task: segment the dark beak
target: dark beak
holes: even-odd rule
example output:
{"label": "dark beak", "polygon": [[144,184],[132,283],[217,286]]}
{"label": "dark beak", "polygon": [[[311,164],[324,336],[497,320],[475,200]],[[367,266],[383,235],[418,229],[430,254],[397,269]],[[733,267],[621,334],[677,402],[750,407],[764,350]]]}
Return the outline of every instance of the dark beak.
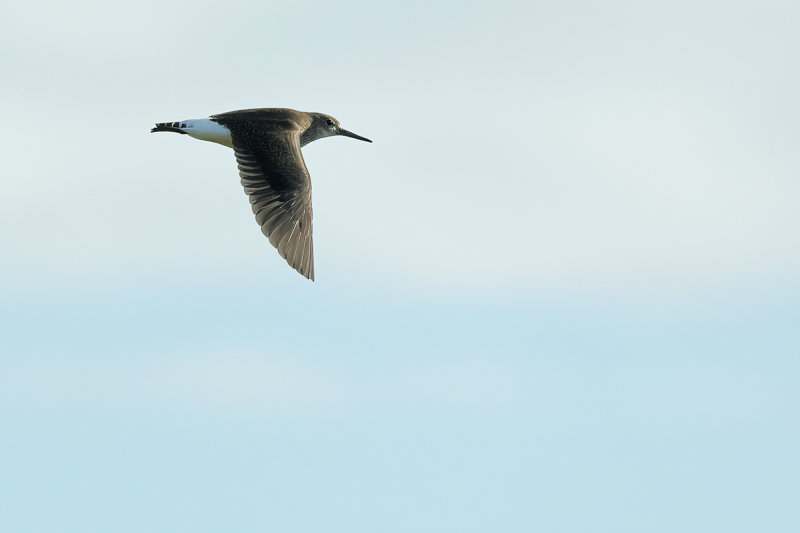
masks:
{"label": "dark beak", "polygon": [[368,142],[373,142],[371,140],[364,137],[358,135],[347,130],[340,128],[338,128],[337,133],[340,135],[347,136],[356,139]]}

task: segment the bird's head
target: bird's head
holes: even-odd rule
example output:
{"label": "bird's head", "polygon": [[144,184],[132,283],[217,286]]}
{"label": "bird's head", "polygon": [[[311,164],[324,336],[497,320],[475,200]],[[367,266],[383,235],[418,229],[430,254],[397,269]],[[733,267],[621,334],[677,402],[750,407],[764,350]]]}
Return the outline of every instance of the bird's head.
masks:
{"label": "bird's head", "polygon": [[350,137],[371,143],[371,140],[341,128],[338,120],[331,116],[320,113],[310,113],[313,122],[305,133],[310,136],[308,142],[329,136],[340,135]]}

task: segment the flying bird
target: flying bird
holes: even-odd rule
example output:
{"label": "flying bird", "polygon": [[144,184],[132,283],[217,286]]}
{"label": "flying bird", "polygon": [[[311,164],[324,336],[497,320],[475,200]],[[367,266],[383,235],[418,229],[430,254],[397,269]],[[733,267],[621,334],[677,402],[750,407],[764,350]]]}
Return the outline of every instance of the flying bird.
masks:
{"label": "flying bird", "polygon": [[234,111],[210,116],[209,118],[157,123],[151,132],[174,132],[233,148],[238,165],[241,181],[262,232],[290,266],[309,279],[314,280],[311,190],[310,176],[300,148],[311,142],[328,136],[341,135],[368,142],[372,141],[342,128],[334,117],[320,113],[310,113],[280,108],[262,108]]}

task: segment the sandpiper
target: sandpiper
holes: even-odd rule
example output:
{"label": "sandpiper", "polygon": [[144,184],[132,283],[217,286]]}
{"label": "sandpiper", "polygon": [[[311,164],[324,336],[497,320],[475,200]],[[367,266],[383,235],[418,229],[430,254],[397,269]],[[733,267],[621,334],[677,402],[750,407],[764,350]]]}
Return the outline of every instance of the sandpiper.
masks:
{"label": "sandpiper", "polygon": [[342,135],[369,142],[373,141],[341,128],[336,118],[320,113],[310,113],[280,108],[262,108],[234,111],[210,116],[209,118],[157,123],[151,132],[165,131],[186,134],[197,139],[218,143],[234,149],[241,180],[261,230],[286,261],[303,276],[314,281],[311,190],[310,176],[302,156],[301,147],[315,140],[334,135]]}

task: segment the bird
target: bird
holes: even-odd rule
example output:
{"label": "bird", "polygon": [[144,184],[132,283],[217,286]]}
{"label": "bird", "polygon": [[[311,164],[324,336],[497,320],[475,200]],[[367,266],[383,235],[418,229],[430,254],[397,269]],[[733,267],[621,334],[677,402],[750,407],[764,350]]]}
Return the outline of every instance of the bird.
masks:
{"label": "bird", "polygon": [[314,112],[304,112],[286,108],[259,108],[232,111],[213,115],[206,118],[156,123],[151,132],[173,132],[232,148],[237,162],[241,183],[249,199],[253,212],[262,232],[291,267],[310,280],[314,280],[311,190],[310,176],[300,148],[311,142],[327,137],[340,135],[368,142],[373,141],[342,128],[338,120],[326,114]]}

